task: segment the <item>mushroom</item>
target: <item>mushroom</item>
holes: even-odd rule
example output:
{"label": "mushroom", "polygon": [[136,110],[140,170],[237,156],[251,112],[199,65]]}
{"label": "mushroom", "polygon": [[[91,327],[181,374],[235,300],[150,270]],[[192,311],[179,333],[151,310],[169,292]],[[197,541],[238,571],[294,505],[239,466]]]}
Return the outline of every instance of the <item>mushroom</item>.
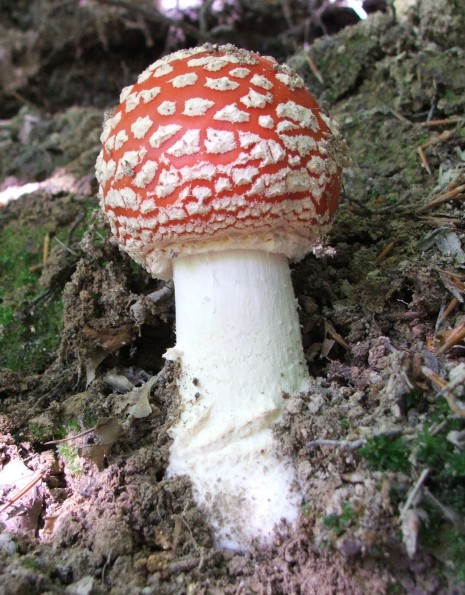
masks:
{"label": "mushroom", "polygon": [[135,84],[123,89],[117,110],[106,120],[101,138],[103,145],[96,167],[101,203],[117,244],[158,279],[174,278],[176,315],[176,346],[168,351],[165,358],[180,361],[178,383],[181,405],[180,416],[171,431],[173,440],[168,471],[170,476],[186,475],[191,479],[196,500],[208,514],[219,546],[246,551],[254,541],[263,547],[269,545],[283,526],[296,524],[301,498],[292,461],[281,453],[272,426],[281,418],[286,395],[308,389],[308,376],[288,261],[302,259],[309,251],[318,251],[334,217],[340,193],[340,176],[346,149],[335,123],[323,112],[298,75],[288,67],[278,65],[274,59],[231,46],[205,45],[191,49],[180,50],[155,62],[142,73]]}

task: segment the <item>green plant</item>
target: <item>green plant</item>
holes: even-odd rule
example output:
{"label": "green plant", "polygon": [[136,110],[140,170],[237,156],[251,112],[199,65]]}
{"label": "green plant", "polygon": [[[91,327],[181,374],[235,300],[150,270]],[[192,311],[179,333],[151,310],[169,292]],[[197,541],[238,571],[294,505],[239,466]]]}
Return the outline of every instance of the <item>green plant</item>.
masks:
{"label": "green plant", "polygon": [[427,487],[435,499],[431,503],[423,501],[422,507],[426,513],[426,520],[422,522],[419,543],[444,563],[444,573],[452,573],[455,581],[465,582],[465,532],[460,523],[452,521],[453,515],[459,518],[465,516],[465,453],[449,439],[451,431],[459,432],[465,430],[465,420],[452,416],[446,400],[442,399],[436,403],[430,412],[429,419],[430,423],[418,434],[415,452],[416,464],[429,469]]}
{"label": "green plant", "polygon": [[50,296],[46,299],[37,299],[44,291],[39,282],[41,272],[33,272],[33,267],[40,262],[40,252],[44,234],[44,228],[29,226],[23,226],[13,223],[8,226],[0,229],[0,367],[6,367],[18,371],[38,371],[45,366],[58,346],[62,315],[62,304],[60,296]]}
{"label": "green plant", "polygon": [[408,391],[404,397],[405,408],[408,410],[412,408],[424,410],[427,404],[427,403],[422,394],[419,390],[411,389],[413,390]]}
{"label": "green plant", "polygon": [[394,437],[383,434],[378,436],[368,439],[367,444],[360,449],[360,455],[367,461],[368,465],[378,471],[408,472],[412,466],[409,460],[410,448],[405,442],[402,437]]}
{"label": "green plant", "polygon": [[446,427],[449,431],[432,434],[428,428],[418,435],[418,443],[417,460],[432,469],[434,475],[437,480],[446,481],[457,478],[465,478],[465,455],[447,439],[448,432],[452,431],[454,424],[457,429],[457,425],[449,422]]}
{"label": "green plant", "polygon": [[346,417],[342,417],[339,421],[341,428],[345,430],[349,429],[350,425],[349,421]]}
{"label": "green plant", "polygon": [[75,475],[79,475],[81,472],[81,466],[79,461],[79,457],[78,448],[70,442],[65,442],[57,445],[57,450],[60,456],[64,459],[66,466],[69,471]]}
{"label": "green plant", "polygon": [[455,527],[445,532],[445,536],[446,542],[449,546],[450,557],[452,561],[455,576],[461,583],[465,583],[465,535]]}
{"label": "green plant", "polygon": [[445,572],[448,573],[452,571],[455,580],[461,583],[465,583],[465,534],[458,528],[453,526],[449,523],[445,522],[440,511],[436,508],[427,504],[423,504],[423,508],[426,514],[426,519],[422,524],[420,530],[420,544],[440,560],[445,563]]}
{"label": "green plant", "polygon": [[387,595],[400,595],[406,593],[405,589],[398,583],[390,583],[387,587],[387,592],[386,590]]}
{"label": "green plant", "polygon": [[24,556],[20,558],[20,562],[23,567],[27,569],[31,570],[35,572],[42,572],[41,565],[38,560],[35,559],[30,557]]}
{"label": "green plant", "polygon": [[301,512],[304,517],[309,518],[313,510],[313,507],[311,503],[309,502],[305,502],[305,503],[301,505]]}
{"label": "green plant", "polygon": [[44,425],[34,422],[30,422],[28,426],[28,433],[32,441],[37,442],[43,442],[53,438],[53,430],[50,426]]}
{"label": "green plant", "polygon": [[[52,210],[52,216],[48,208],[42,213],[39,208],[30,216],[25,212],[22,217],[0,219],[0,368],[4,367],[19,372],[33,373],[42,371],[50,362],[59,344],[62,325],[62,309],[61,289],[73,268],[73,262],[64,270],[64,274],[53,286],[45,290],[40,281],[41,276],[44,239],[48,235],[51,239],[52,249],[58,241],[65,245],[71,236],[75,239],[79,238],[89,223],[91,201],[84,203],[70,200],[59,209]],[[72,228],[73,220],[84,208],[88,213],[76,229]],[[63,212],[67,210],[68,219],[63,218]],[[61,203],[67,199],[60,199]]]}
{"label": "green plant", "polygon": [[353,523],[357,516],[353,508],[351,502],[342,504],[342,515],[331,514],[323,518],[323,523],[324,527],[335,531],[338,536],[342,533]]}

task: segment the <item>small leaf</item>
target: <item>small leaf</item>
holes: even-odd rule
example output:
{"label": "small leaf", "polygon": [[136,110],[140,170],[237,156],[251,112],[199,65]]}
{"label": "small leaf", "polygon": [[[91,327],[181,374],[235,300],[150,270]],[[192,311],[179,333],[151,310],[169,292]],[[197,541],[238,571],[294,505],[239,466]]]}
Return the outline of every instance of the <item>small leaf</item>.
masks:
{"label": "small leaf", "polygon": [[118,440],[122,432],[122,428],[120,422],[115,418],[99,418],[95,427],[95,431],[102,445],[111,445]]}
{"label": "small leaf", "polygon": [[138,419],[146,417],[152,413],[152,409],[149,400],[150,391],[157,380],[157,376],[154,376],[140,388],[135,389],[130,393],[133,397],[133,405],[128,410],[129,414]]}
{"label": "small leaf", "polygon": [[79,456],[84,458],[95,464],[100,471],[103,467],[104,459],[108,454],[111,448],[111,444],[100,444],[96,445],[91,445],[83,447],[78,448],[78,452]]}

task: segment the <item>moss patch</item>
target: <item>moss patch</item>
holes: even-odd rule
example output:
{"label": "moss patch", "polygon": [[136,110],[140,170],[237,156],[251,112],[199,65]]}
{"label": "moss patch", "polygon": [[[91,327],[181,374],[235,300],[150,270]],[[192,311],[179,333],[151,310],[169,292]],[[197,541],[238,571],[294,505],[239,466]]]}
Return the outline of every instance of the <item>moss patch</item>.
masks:
{"label": "moss patch", "polygon": [[[80,211],[88,212],[90,204],[77,201],[71,198],[52,199],[45,197],[42,205],[38,208],[39,201],[33,201],[34,210],[28,210],[28,196],[21,200],[23,209],[20,217],[15,217],[17,204],[4,210],[0,219],[0,368],[7,368],[14,371],[32,373],[41,371],[49,364],[60,341],[63,308],[61,290],[67,278],[55,279],[55,285],[44,287],[40,280],[44,270],[43,259],[43,249],[46,238],[50,238],[50,245],[52,249],[56,246],[65,246],[66,250],[76,261],[79,254],[69,243],[68,239],[73,220]],[[85,216],[80,226],[72,240],[76,243],[85,225]],[[66,207],[66,217],[62,216]],[[66,271],[69,275],[72,268]]]}

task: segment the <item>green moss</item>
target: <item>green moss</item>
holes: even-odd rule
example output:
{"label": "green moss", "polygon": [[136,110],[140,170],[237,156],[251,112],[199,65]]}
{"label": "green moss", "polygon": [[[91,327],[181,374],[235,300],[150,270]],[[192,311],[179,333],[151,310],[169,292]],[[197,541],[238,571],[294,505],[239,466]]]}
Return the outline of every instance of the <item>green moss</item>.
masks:
{"label": "green moss", "polygon": [[60,440],[66,438],[70,432],[77,433],[81,432],[81,427],[77,421],[73,420],[65,426],[59,426],[45,425],[35,422],[28,422],[27,431],[23,432],[18,438],[19,441],[25,440],[29,440],[40,443],[53,440]]}
{"label": "green moss", "polygon": [[407,410],[413,408],[417,409],[422,410],[424,409],[427,403],[424,397],[420,391],[413,389],[404,395],[404,403]]}
{"label": "green moss", "polygon": [[350,425],[349,421],[346,417],[342,417],[339,421],[341,428],[345,430],[349,429]]}
{"label": "green moss", "polygon": [[[419,434],[418,454],[417,455],[418,460],[426,466],[432,469],[436,478],[441,481],[447,481],[461,478],[465,479],[465,455],[454,446],[447,438],[447,433],[441,432],[433,435],[428,428]],[[456,420],[452,420],[448,423],[449,431],[458,430],[457,425],[451,422]]]}
{"label": "green moss", "polygon": [[465,582],[465,532],[463,528],[450,520],[451,517],[445,515],[445,510],[462,518],[465,514],[465,455],[463,450],[453,444],[448,438],[453,431],[460,432],[465,430],[465,420],[453,416],[446,400],[441,398],[430,411],[427,425],[418,435],[415,447],[415,456],[418,468],[428,468],[429,472],[426,483],[428,489],[434,498],[433,502],[422,501],[421,506],[426,513],[426,520],[422,521],[419,543],[443,563],[443,572],[453,576],[454,581]]}
{"label": "green moss", "polygon": [[402,437],[391,437],[387,435],[379,435],[368,440],[366,445],[361,448],[359,452],[363,458],[365,458],[370,467],[378,471],[385,471],[406,472],[410,470],[411,464],[408,459],[410,450]]}
{"label": "green moss", "polygon": [[23,567],[33,571],[36,572],[40,572],[41,574],[42,570],[41,565],[38,560],[35,559],[30,557],[29,557],[24,556],[20,558],[20,562]]}
{"label": "green moss", "polygon": [[57,445],[57,451],[64,461],[68,471],[75,475],[79,475],[81,472],[81,466],[79,460],[78,448],[71,442],[65,442]]}
{"label": "green moss", "polygon": [[[78,212],[84,209],[89,212],[89,205],[62,198],[60,204],[55,206],[49,202],[44,207],[44,213],[35,211],[29,216],[25,207],[23,218],[0,218],[0,368],[7,368],[20,372],[33,373],[42,371],[50,362],[59,344],[62,322],[63,307],[59,285],[46,292],[40,283],[42,254],[44,239],[47,233],[51,238],[51,248],[59,241],[66,243],[70,228]],[[83,223],[75,232],[73,238],[79,238],[88,222],[87,216]]]}
{"label": "green moss", "polygon": [[424,134],[420,134],[417,141],[419,146],[420,145],[421,145],[428,141],[430,137],[430,135],[426,133],[422,133]]}
{"label": "green moss", "polygon": [[345,531],[349,526],[353,524],[357,516],[350,502],[342,505],[342,514],[338,515],[332,514],[324,517],[323,521],[323,525],[328,529],[334,530],[336,534],[339,535]]}
{"label": "green moss", "polygon": [[310,518],[311,514],[313,511],[313,507],[310,502],[305,502],[301,507],[301,512],[304,517],[309,518]]}
{"label": "green moss", "polygon": [[387,595],[400,595],[406,593],[405,589],[398,583],[390,583],[387,587],[387,592],[386,590]]}
{"label": "green moss", "polygon": [[429,480],[429,488],[438,500],[443,504],[451,508],[460,514],[465,516],[465,454],[448,439],[450,432],[456,431],[460,432],[465,429],[465,421],[451,416],[444,417],[444,403],[448,407],[446,402],[442,401],[439,406],[441,413],[435,412],[434,417],[440,421],[440,431],[433,431],[438,427],[437,422],[425,428],[418,436],[418,442],[416,458],[421,465],[430,469]]}
{"label": "green moss", "polygon": [[448,523],[445,523],[442,514],[435,508],[425,503],[422,507],[426,515],[426,519],[422,524],[420,530],[420,542],[423,547],[444,563],[443,570],[444,574],[452,574],[454,581],[465,583],[465,534],[457,528]]}
{"label": "green moss", "polygon": [[14,310],[11,306],[7,306],[1,307],[0,305],[0,328],[4,328],[6,325],[11,324],[14,320]]}
{"label": "green moss", "polygon": [[[421,503],[421,509],[427,514],[422,520],[420,534],[420,543],[423,548],[430,552],[441,562],[444,573],[453,575],[454,581],[465,582],[465,531],[447,519],[443,511],[447,510],[461,517],[465,516],[465,456],[462,450],[455,446],[448,438],[451,431],[464,431],[465,421],[452,416],[448,403],[444,399],[438,401],[428,413],[428,423],[413,442],[407,444],[402,437],[393,438],[383,434],[372,439],[359,451],[371,467],[378,471],[401,471],[407,473],[415,467],[417,477],[424,468],[430,469],[425,485],[434,498],[435,506],[424,499]],[[394,486],[390,490],[390,499],[393,507],[398,508],[405,502],[408,491],[405,485]],[[340,531],[344,526],[343,516],[326,520],[324,525],[334,525],[335,529]],[[422,397],[413,391],[406,398],[408,405],[416,406]]]}
{"label": "green moss", "polygon": [[35,442],[44,442],[48,440],[52,439],[50,427],[39,424],[35,422],[31,422],[28,426],[28,434],[31,440]]}
{"label": "green moss", "polygon": [[439,536],[441,533],[442,518],[439,511],[426,503],[424,502],[423,507],[426,516],[420,526],[420,541],[423,547],[431,549],[438,545],[439,541]]}
{"label": "green moss", "polygon": [[[95,410],[90,402],[86,402],[82,411],[80,415],[80,418],[84,427],[89,428],[95,427],[100,417],[95,411]],[[78,432],[80,427],[79,424],[75,431]]]}
{"label": "green moss", "polygon": [[[356,87],[365,76],[366,72],[375,61],[379,53],[378,41],[361,30],[348,29],[338,36],[319,40],[312,46],[312,55],[324,79],[324,85],[321,90],[325,99],[332,102],[343,96]],[[317,83],[312,79],[312,86],[318,87]]]}
{"label": "green moss", "polygon": [[43,240],[47,230],[40,226],[21,226],[15,222],[1,230],[0,239],[0,367],[6,367],[18,371],[38,371],[57,347],[61,324],[61,316],[62,308],[61,299],[57,297],[47,300],[36,299],[44,292],[39,284],[40,272],[33,272],[32,267],[40,263]]}
{"label": "green moss", "polygon": [[454,529],[445,530],[444,537],[450,559],[452,563],[454,574],[457,580],[462,583],[465,583],[465,535],[457,529],[455,527]]}
{"label": "green moss", "polygon": [[62,323],[62,302],[59,296],[36,307],[28,308],[27,302],[20,303],[16,309],[9,305],[4,306],[0,305],[0,367],[5,367],[15,371],[36,372],[41,370],[50,360],[58,346]]}

